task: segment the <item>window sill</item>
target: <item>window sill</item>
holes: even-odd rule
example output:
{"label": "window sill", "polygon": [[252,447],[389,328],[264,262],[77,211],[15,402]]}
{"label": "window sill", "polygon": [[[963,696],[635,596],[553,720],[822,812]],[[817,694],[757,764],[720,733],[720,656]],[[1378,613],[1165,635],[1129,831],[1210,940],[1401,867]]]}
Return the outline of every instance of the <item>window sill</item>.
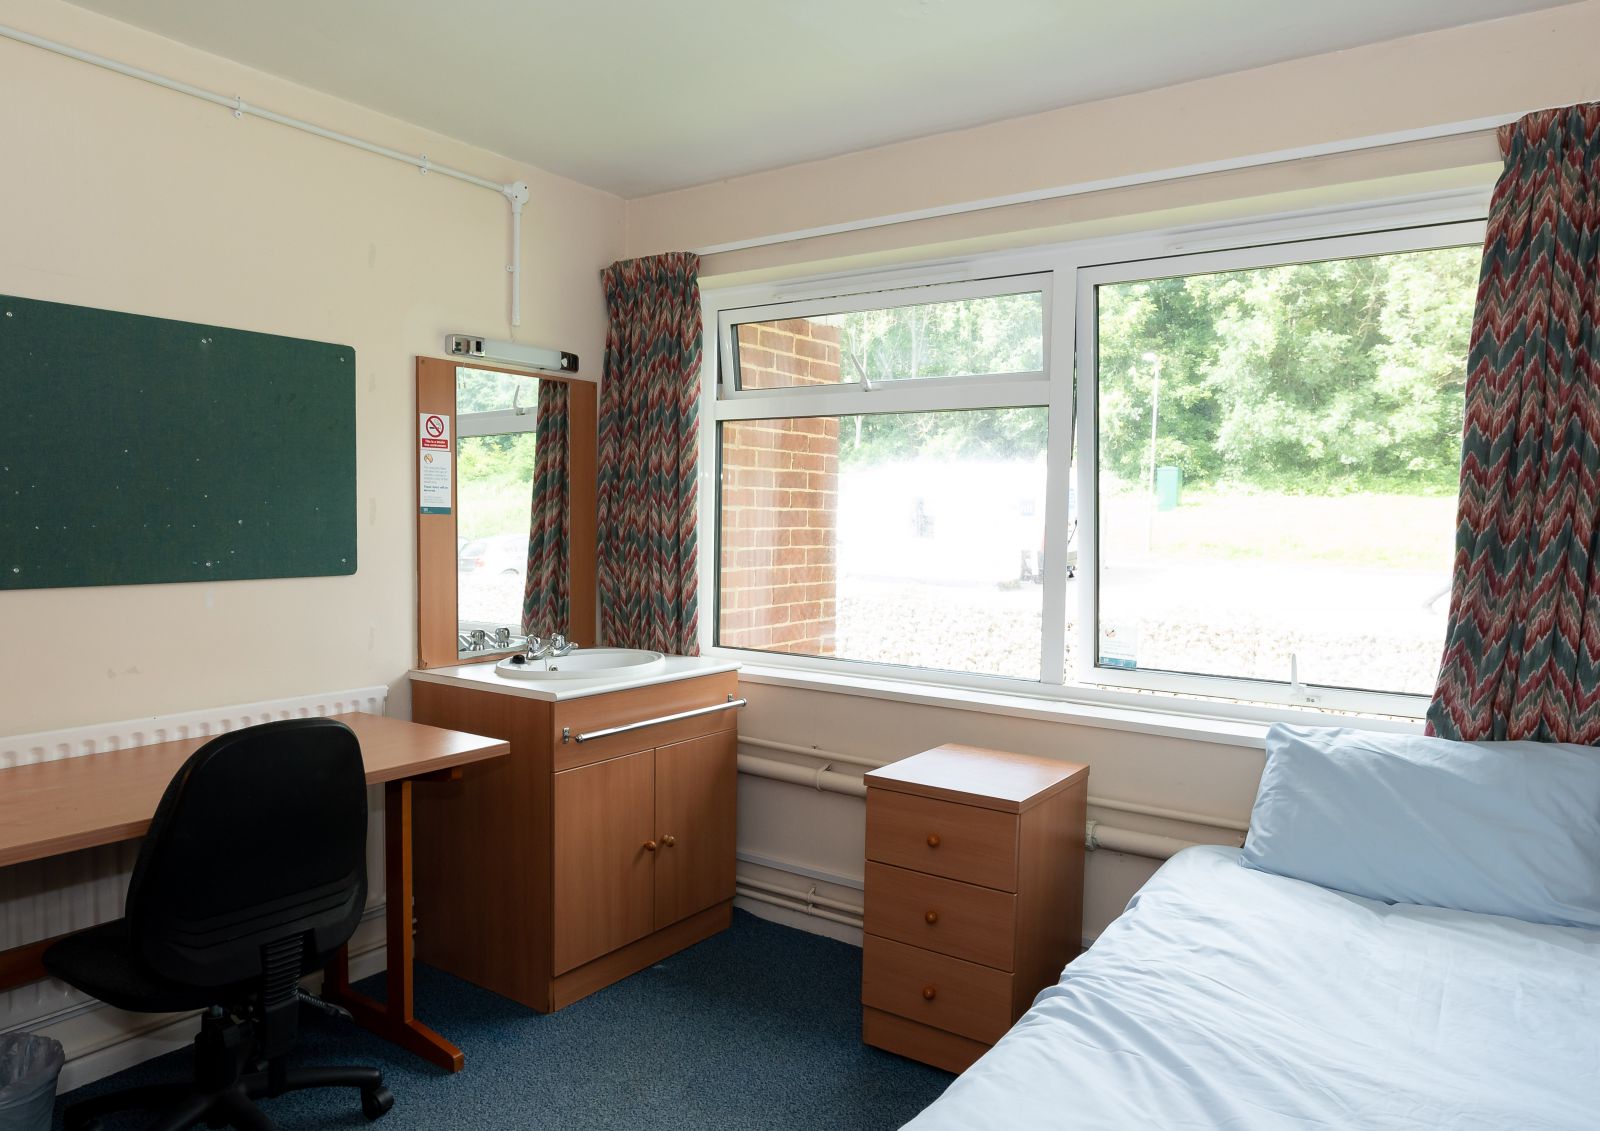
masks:
{"label": "window sill", "polygon": [[[1166,710],[1119,707],[1053,697],[1027,695],[892,678],[805,670],[749,661],[741,656],[739,679],[744,682],[1082,726],[1262,750],[1270,723],[1209,716],[1189,710]],[[1291,721],[1421,734],[1421,724],[1340,716],[1317,720],[1301,716]]]}

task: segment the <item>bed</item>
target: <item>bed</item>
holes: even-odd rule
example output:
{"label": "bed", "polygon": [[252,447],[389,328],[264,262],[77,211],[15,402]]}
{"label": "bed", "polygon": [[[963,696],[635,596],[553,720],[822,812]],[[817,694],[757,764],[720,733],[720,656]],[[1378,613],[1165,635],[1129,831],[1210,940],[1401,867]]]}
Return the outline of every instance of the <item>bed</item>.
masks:
{"label": "bed", "polygon": [[[910,1125],[908,1131],[1058,1128],[1496,1128],[1600,1129],[1600,930],[1451,908],[1371,899],[1243,865],[1238,849],[1205,846],[1183,850],[1164,865],[1088,952],[1072,963],[1004,1038]],[[1479,840],[1431,845],[1433,851],[1466,857],[1493,849]]]}

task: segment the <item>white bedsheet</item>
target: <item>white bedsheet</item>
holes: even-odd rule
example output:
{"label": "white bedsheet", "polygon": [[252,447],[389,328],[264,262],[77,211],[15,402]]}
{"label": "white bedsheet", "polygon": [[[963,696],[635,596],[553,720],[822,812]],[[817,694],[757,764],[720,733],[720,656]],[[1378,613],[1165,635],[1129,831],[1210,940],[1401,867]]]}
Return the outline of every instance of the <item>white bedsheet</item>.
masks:
{"label": "white bedsheet", "polygon": [[1138,1128],[1326,1128],[1341,1131],[1388,1128],[1600,1129],[1600,931],[1528,924],[1508,918],[1366,900],[1241,867],[1235,849],[1186,849],[1163,866],[1113,925],[1041,996],[1012,1030],[908,1127],[917,1131]]}

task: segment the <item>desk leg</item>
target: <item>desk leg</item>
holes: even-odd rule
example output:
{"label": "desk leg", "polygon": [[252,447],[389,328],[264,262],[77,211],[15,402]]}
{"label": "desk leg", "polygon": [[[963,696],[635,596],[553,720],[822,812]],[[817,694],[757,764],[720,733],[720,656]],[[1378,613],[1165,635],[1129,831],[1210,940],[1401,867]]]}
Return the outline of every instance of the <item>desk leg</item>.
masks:
{"label": "desk leg", "polygon": [[448,1040],[414,1019],[413,969],[412,780],[406,779],[385,784],[385,857],[387,961],[385,1003],[379,1003],[350,988],[347,948],[341,948],[327,968],[323,997],[350,1010],[358,1024],[449,1072],[460,1072],[464,1062],[462,1052]]}

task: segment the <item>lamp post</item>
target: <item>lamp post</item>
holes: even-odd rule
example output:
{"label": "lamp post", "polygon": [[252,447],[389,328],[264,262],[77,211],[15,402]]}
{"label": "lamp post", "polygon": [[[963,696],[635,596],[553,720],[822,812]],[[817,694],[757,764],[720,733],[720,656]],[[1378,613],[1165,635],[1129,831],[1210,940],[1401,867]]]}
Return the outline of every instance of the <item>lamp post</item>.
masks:
{"label": "lamp post", "polygon": [[1150,489],[1146,547],[1148,552],[1153,544],[1153,530],[1154,518],[1157,508],[1157,432],[1158,428],[1161,366],[1160,356],[1153,352],[1144,352],[1141,358],[1153,367],[1152,412],[1150,447]]}

